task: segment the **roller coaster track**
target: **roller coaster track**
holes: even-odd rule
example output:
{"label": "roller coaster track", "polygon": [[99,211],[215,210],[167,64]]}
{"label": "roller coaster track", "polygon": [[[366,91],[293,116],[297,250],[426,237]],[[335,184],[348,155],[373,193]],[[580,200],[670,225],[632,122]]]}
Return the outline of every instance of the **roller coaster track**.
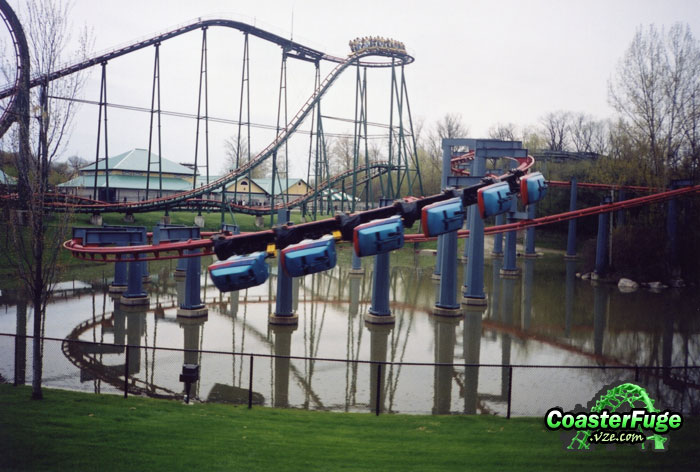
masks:
{"label": "roller coaster track", "polygon": [[[114,247],[103,247],[83,246],[81,240],[68,240],[62,245],[76,257],[88,260],[115,262],[127,259],[132,255],[138,254],[140,260],[152,260],[191,257],[214,254],[214,242],[208,238],[199,240],[149,245]],[[548,216],[485,228],[484,234],[494,234],[540,226],[582,217],[650,204],[663,202],[677,197],[694,195],[700,193],[700,185],[697,185],[631,199]],[[242,254],[259,250],[265,250],[266,245],[278,243],[278,248],[294,243],[287,239],[285,243],[278,242],[278,235],[275,230],[266,230],[253,233],[233,236],[226,238],[232,243],[240,243],[240,249],[234,252]],[[316,236],[319,231],[326,234],[339,229],[337,217],[293,226],[299,233],[298,237],[312,237],[305,232]],[[397,205],[358,213],[372,219],[400,213],[400,201]],[[405,241],[417,243],[436,239],[426,237],[421,233],[405,235]],[[422,199],[424,201],[440,201],[453,196],[448,193]],[[460,230],[457,235],[462,238],[469,236],[469,230]],[[186,254],[186,250],[200,250],[203,252]]]}
{"label": "roller coaster track", "polygon": [[[366,171],[370,171],[370,174],[357,182],[358,186],[363,184],[386,173],[390,170],[388,162],[376,162],[366,166],[358,166],[356,170],[351,169],[336,175],[319,184],[318,188],[308,192],[288,202],[281,202],[273,206],[259,206],[241,205],[234,202],[225,203],[227,207],[236,212],[254,215],[261,215],[273,213],[282,208],[293,208],[301,206],[316,198],[324,192],[331,189],[339,182],[350,177],[355,173],[359,174]],[[209,199],[189,199],[177,209],[200,209],[204,207],[220,209],[222,204],[221,200]],[[395,165],[391,167],[395,170],[398,166]]]}
{"label": "roller coaster track", "polygon": [[22,97],[21,89],[24,88],[28,93],[28,88],[30,68],[29,51],[25,35],[17,16],[9,5],[6,0],[0,0],[0,16],[5,24],[10,34],[17,67],[15,72],[14,83],[9,89],[12,93],[0,96],[0,98],[9,98],[9,102],[6,105],[0,117],[0,138],[5,133],[14,122],[18,120],[21,114],[27,110],[21,110],[27,106],[27,97]]}
{"label": "roller coaster track", "polygon": [[[60,69],[46,76],[32,78],[29,85],[33,87],[47,80],[51,81],[80,71],[93,66],[167,40],[194,30],[217,26],[236,29],[281,46],[288,57],[317,62],[323,60],[337,63],[336,67],[328,74],[297,113],[269,145],[248,162],[222,177],[195,189],[163,197],[138,202],[106,203],[88,203],[73,205],[72,210],[76,212],[114,212],[133,213],[167,209],[193,198],[210,193],[243,176],[273,155],[289,139],[344,70],[351,65],[355,64],[365,67],[388,67],[412,63],[414,58],[402,50],[384,47],[371,47],[360,50],[345,58],[329,55],[253,26],[237,21],[221,19],[207,19],[183,26],[145,40],[134,43]],[[0,99],[16,94],[18,90],[16,86],[0,90]],[[363,61],[362,59],[370,56],[381,56],[392,60],[385,62]]]}

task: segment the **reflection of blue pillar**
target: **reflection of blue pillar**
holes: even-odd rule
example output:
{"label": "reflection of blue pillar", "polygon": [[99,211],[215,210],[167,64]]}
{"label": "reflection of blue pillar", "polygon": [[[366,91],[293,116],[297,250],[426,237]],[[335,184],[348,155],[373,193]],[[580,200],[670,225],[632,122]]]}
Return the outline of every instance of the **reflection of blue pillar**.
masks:
{"label": "reflection of blue pillar", "polygon": [[[600,275],[603,275],[606,271],[608,267],[608,248],[609,234],[608,229],[609,213],[600,213],[598,216],[598,229],[596,247],[595,272]],[[607,204],[610,203],[610,198],[606,197],[603,204]]]}
{"label": "reflection of blue pillar", "polygon": [[294,325],[298,323],[298,315],[293,312],[293,278],[288,275],[282,268],[278,261],[277,274],[277,287],[274,313],[269,316],[269,324]]}
{"label": "reflection of blue pillar", "polygon": [[524,271],[522,283],[522,297],[521,320],[521,328],[524,330],[528,330],[530,326],[532,306],[532,294],[534,286],[534,267],[535,261],[531,259],[527,259],[523,261],[524,266]]}
{"label": "reflection of blue pillar", "polygon": [[289,393],[290,361],[289,356],[291,352],[291,338],[293,331],[297,329],[297,326],[288,326],[272,325],[272,330],[274,334],[274,354],[280,357],[275,357],[274,362],[274,397],[273,406],[285,408],[289,406]]}
{"label": "reflection of blue pillar", "polygon": [[[511,346],[512,342],[511,335],[502,332],[501,337],[501,363],[503,366],[501,369],[501,394],[504,399],[506,398],[510,381],[509,374],[510,373],[509,366],[511,363]],[[514,292],[515,284],[515,280],[511,278],[505,278],[502,280],[503,298],[503,305],[501,321],[507,326],[511,326],[513,322]]]}
{"label": "reflection of blue pillar", "polygon": [[[452,364],[454,361],[454,349],[456,342],[456,328],[460,320],[456,318],[448,319],[449,318],[435,317],[435,333],[434,358],[436,364]],[[446,365],[440,366],[436,365],[434,368],[434,400],[432,414],[449,414],[451,411],[451,404],[452,382],[454,367]]]}
{"label": "reflection of blue pillar", "polygon": [[146,261],[142,261],[141,264],[142,265],[141,269],[143,281],[145,283],[150,283],[150,276],[148,266],[148,262]]}
{"label": "reflection of blue pillar", "polygon": [[[537,255],[535,249],[535,227],[529,227],[526,231],[525,253],[523,257],[536,257]],[[527,205],[527,209],[528,219],[533,220],[536,215],[536,204]]]}
{"label": "reflection of blue pillar", "polygon": [[359,310],[360,298],[360,287],[361,277],[355,277],[350,277],[349,284],[350,282],[349,293],[349,315],[354,318],[358,314]]}
{"label": "reflection of blue pillar", "polygon": [[482,311],[472,311],[473,307],[466,310],[464,322],[463,339],[463,354],[465,364],[472,364],[465,367],[464,393],[464,414],[476,414],[478,402],[478,392],[480,349],[482,330]]}
{"label": "reflection of blue pillar", "polygon": [[[573,219],[569,220],[568,226],[567,249],[565,258],[576,258],[576,223],[577,219]],[[570,186],[570,202],[569,211],[575,211],[577,206],[577,181],[575,177],[571,179]]]}
{"label": "reflection of blue pillar", "polygon": [[128,283],[127,278],[127,262],[115,262],[115,272],[114,279],[112,283],[109,288],[109,293],[120,293],[126,291]]}
{"label": "reflection of blue pillar", "polygon": [[[201,275],[201,256],[189,257],[186,260],[187,266],[185,284],[185,289],[184,302],[177,311],[177,316],[184,317],[198,317],[208,315],[208,310],[205,305],[201,302],[201,283],[200,279]],[[188,254],[198,253],[200,250],[187,250]]]}
{"label": "reflection of blue pillar", "polygon": [[[493,249],[491,253],[492,257],[503,257],[503,233],[498,233],[494,235],[494,242]],[[504,220],[505,218],[503,214],[498,214],[495,218],[495,225],[499,226],[504,224]]]}
{"label": "reflection of blue pillar", "polygon": [[440,256],[442,260],[442,273],[440,282],[438,299],[433,309],[434,315],[449,316],[461,316],[460,306],[456,299],[457,293],[457,261],[458,243],[457,231],[453,231],[444,235],[443,244],[443,250]]}
{"label": "reflection of blue pillar", "polygon": [[489,317],[497,320],[500,315],[499,309],[500,305],[500,290],[501,286],[500,271],[503,262],[499,259],[494,259],[492,262],[492,279],[491,292],[489,296],[491,302],[489,306]]}
{"label": "reflection of blue pillar", "polygon": [[572,323],[573,319],[573,311],[575,283],[576,277],[575,278],[576,265],[576,261],[572,260],[566,260],[566,281],[565,304],[565,337],[569,338],[571,334]]}
{"label": "reflection of blue pillar", "polygon": [[603,353],[603,347],[606,318],[608,296],[608,292],[606,288],[600,285],[596,285],[594,288],[594,353],[600,357]]}
{"label": "reflection of blue pillar", "polygon": [[[365,325],[370,332],[370,359],[373,363],[370,366],[370,374],[369,378],[370,388],[370,411],[384,411],[385,395],[387,389],[385,380],[388,367],[385,363],[381,365],[381,372],[379,372],[380,364],[386,362],[387,356],[388,338],[393,326],[389,325],[379,325],[369,323]],[[376,401],[379,395],[379,402]]]}

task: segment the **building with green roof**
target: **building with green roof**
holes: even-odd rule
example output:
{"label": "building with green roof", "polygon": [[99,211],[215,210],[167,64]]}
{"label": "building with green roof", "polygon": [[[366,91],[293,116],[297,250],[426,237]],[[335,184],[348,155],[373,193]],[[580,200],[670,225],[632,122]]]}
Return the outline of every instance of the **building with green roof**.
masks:
{"label": "building with green roof", "polygon": [[[79,169],[78,176],[69,181],[58,185],[59,191],[93,199],[95,186],[98,199],[104,201],[143,201],[146,196],[148,150],[137,148],[106,159],[107,171],[105,171],[105,159],[98,161],[97,170],[94,162]],[[194,180],[196,188],[204,185],[208,182],[206,176],[198,175],[193,181],[193,170],[188,167],[160,157],[162,179],[158,174],[158,154],[151,153],[150,179],[148,179],[149,199],[158,197],[162,183],[162,197],[192,189]],[[225,189],[227,199],[250,205],[266,205],[270,203],[272,192],[272,178],[253,178],[241,177],[238,181],[229,183]],[[275,195],[277,199],[283,193],[291,199],[306,193],[311,189],[303,179],[292,177],[275,182]],[[209,175],[209,182],[216,180],[222,176]],[[220,197],[221,188],[211,193]],[[280,187],[286,185],[288,179],[289,187],[283,191]]]}

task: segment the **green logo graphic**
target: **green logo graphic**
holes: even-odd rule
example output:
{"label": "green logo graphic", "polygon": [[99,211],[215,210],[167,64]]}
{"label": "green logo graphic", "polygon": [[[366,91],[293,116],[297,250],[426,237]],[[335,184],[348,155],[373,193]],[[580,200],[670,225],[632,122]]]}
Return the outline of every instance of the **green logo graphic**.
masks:
{"label": "green logo graphic", "polygon": [[604,388],[596,401],[595,397],[589,404],[590,413],[582,410],[565,412],[559,407],[551,408],[546,414],[544,419],[546,427],[552,431],[559,430],[564,431],[565,447],[570,450],[591,450],[595,444],[639,444],[644,451],[649,441],[653,443],[654,450],[664,451],[669,431],[680,429],[683,419],[680,413],[667,410],[662,412],[656,407],[644,388],[631,383],[624,383],[610,389]]}

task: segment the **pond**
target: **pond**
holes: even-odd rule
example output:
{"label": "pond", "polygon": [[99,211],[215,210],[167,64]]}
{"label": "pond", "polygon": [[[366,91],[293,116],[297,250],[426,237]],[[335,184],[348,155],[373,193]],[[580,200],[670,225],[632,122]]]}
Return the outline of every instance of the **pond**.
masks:
{"label": "pond", "polygon": [[[47,308],[44,335],[58,340],[45,342],[43,382],[46,386],[104,393],[121,393],[126,369],[131,393],[182,399],[184,387],[179,378],[183,363],[200,364],[200,380],[192,387],[194,400],[248,403],[251,380],[254,404],[339,411],[375,411],[378,386],[381,411],[423,414],[506,414],[510,398],[511,415],[540,415],[555,405],[568,409],[587,404],[604,386],[629,381],[644,385],[660,405],[700,413],[698,358],[700,354],[700,295],[695,287],[622,293],[613,285],[576,279],[577,261],[565,261],[560,253],[547,253],[542,258],[517,260],[523,274],[513,280],[498,276],[502,259],[486,257],[487,307],[465,309],[457,319],[431,315],[439,284],[432,276],[436,256],[406,248],[391,254],[391,307],[397,323],[387,326],[367,325],[362,318],[371,304],[372,258],[363,259],[364,275],[350,274],[350,254],[346,248],[339,252],[339,264],[331,271],[294,279],[294,308],[300,319],[297,328],[271,326],[266,319],[274,309],[276,262],[271,260],[271,276],[265,284],[240,292],[220,293],[212,284],[205,269],[212,258],[202,258],[202,297],[209,309],[206,318],[178,319],[176,311],[184,292],[184,281],[174,278],[175,260],[150,264],[149,307],[124,307],[107,292],[113,266],[89,271],[94,277],[74,275],[57,286]],[[32,311],[13,289],[1,287],[0,334],[31,333]],[[0,374],[11,382],[15,377],[15,349],[20,381],[31,382],[31,339],[24,345],[11,336],[0,336]],[[60,342],[66,337],[103,344],[81,345]],[[252,379],[250,353],[268,356],[255,358]],[[387,361],[383,367],[358,361]],[[459,264],[460,287],[464,264]],[[270,355],[303,357],[289,359]]]}

